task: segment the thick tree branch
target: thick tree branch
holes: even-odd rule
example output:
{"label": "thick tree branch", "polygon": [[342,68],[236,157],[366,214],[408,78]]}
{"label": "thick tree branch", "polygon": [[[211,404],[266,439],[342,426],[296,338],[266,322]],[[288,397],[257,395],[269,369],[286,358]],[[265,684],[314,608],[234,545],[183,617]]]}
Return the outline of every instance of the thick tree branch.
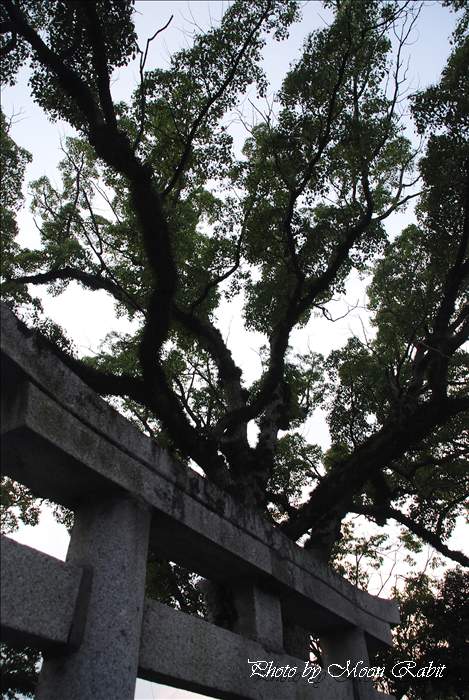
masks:
{"label": "thick tree branch", "polygon": [[118,375],[98,369],[83,361],[72,356],[58,347],[47,339],[38,334],[38,342],[46,345],[55,354],[76,374],[89,386],[98,393],[103,395],[110,396],[128,397],[142,406],[146,406],[145,399],[145,388],[141,379],[123,374]]}
{"label": "thick tree branch", "polygon": [[[220,381],[223,388],[227,404],[232,411],[242,406],[246,405],[241,384],[241,370],[234,361],[231,353],[224,341],[219,330],[208,321],[200,318],[174,305],[174,319],[193,335],[198,341],[210,354],[218,368]],[[237,435],[248,445],[245,425],[242,433]]]}
{"label": "thick tree branch", "polygon": [[463,225],[460,239],[453,266],[449,269],[444,283],[441,303],[433,325],[433,335],[438,337],[446,333],[452,315],[454,311],[457,295],[460,289],[462,283],[469,274],[469,258],[467,258],[469,246],[469,160],[465,163],[466,177],[464,199],[464,214]]}
{"label": "thick tree branch", "polygon": [[380,430],[365,441],[348,457],[339,462],[323,479],[311,495],[308,501],[298,509],[296,515],[283,528],[287,535],[296,540],[311,528],[315,529],[325,522],[342,519],[350,508],[353,494],[358,494],[372,475],[401,457],[421,440],[429,435],[438,426],[444,425],[451,417],[469,409],[469,397],[444,398],[421,404],[408,410],[398,419],[392,419]]}
{"label": "thick tree branch", "polygon": [[346,49],[343,54],[337,74],[337,78],[331,92],[331,96],[328,103],[325,125],[317,145],[315,152],[310,158],[298,184],[290,190],[290,195],[284,219],[282,225],[286,240],[286,246],[297,280],[297,286],[295,292],[296,297],[300,295],[305,279],[305,275],[301,268],[298,258],[292,228],[292,220],[296,203],[310,182],[321,159],[331,140],[331,130],[337,116],[336,109],[339,93],[343,85],[352,48],[352,41],[349,35],[349,41]]}
{"label": "thick tree branch", "polygon": [[322,294],[328,289],[341,267],[345,262],[351,249],[368,226],[371,220],[372,212],[367,210],[358,223],[347,231],[342,241],[338,246],[324,273],[309,282],[307,291],[303,297],[291,299],[284,317],[277,325],[270,338],[270,353],[269,368],[262,380],[258,394],[251,403],[244,408],[233,411],[220,421],[218,427],[219,431],[227,430],[240,422],[254,419],[267,406],[278,384],[282,379],[286,352],[291,331],[302,315],[315,301]]}
{"label": "thick tree branch", "polygon": [[92,2],[78,2],[77,6],[82,17],[85,28],[92,47],[93,65],[97,80],[98,92],[102,111],[105,117],[106,123],[113,128],[117,128],[117,123],[115,111],[110,89],[110,71],[108,63],[107,51],[103,35],[101,29],[101,23],[97,13],[95,4]]}
{"label": "thick tree branch", "polygon": [[241,249],[246,230],[246,223],[247,219],[254,205],[252,202],[248,207],[245,215],[244,220],[236,245],[235,260],[232,266],[223,273],[217,276],[208,282],[201,293],[191,305],[190,309],[191,313],[206,299],[210,291],[228,279],[239,269],[241,262]]}
{"label": "thick tree branch", "polygon": [[383,520],[392,519],[408,528],[413,533],[425,542],[429,544],[442,554],[469,568],[469,558],[463,553],[457,550],[452,550],[444,544],[439,536],[419,523],[413,518],[406,515],[399,510],[390,506],[381,506],[377,507],[373,506],[353,504],[351,511],[375,519]]}
{"label": "thick tree branch", "polygon": [[41,285],[55,282],[61,280],[65,281],[72,280],[79,282],[92,291],[101,290],[108,292],[117,300],[127,305],[131,305],[136,310],[140,311],[142,310],[121,287],[117,285],[114,281],[96,274],[90,273],[67,266],[56,270],[53,269],[45,272],[19,276],[7,279],[8,283]]}
{"label": "thick tree branch", "polygon": [[4,0],[4,6],[11,20],[11,25],[16,33],[27,41],[35,52],[39,61],[50,69],[57,76],[61,83],[67,83],[68,87],[67,94],[73,93],[77,106],[89,122],[96,123],[102,120],[100,113],[91,90],[72,69],[65,65],[61,57],[53,52],[43,41],[35,30],[30,26],[18,5],[10,0]]}
{"label": "thick tree branch", "polygon": [[[464,215],[461,234],[453,264],[449,269],[444,279],[440,303],[434,318],[431,329],[415,356],[412,371],[412,380],[409,385],[408,393],[418,395],[426,377],[433,393],[437,396],[444,396],[447,391],[447,381],[449,358],[466,340],[469,329],[469,322],[465,321],[457,333],[451,335],[451,319],[455,311],[458,296],[469,275],[469,258],[467,257],[469,244],[469,161],[465,163],[466,175],[463,208]],[[458,315],[458,324],[465,320],[464,312]]]}
{"label": "thick tree branch", "polygon": [[[99,157],[113,169],[125,177],[129,185],[131,200],[138,218],[147,257],[155,274],[155,286],[148,303],[147,318],[140,348],[140,361],[143,373],[145,397],[145,405],[152,408],[181,448],[203,467],[214,480],[226,485],[227,475],[224,460],[219,456],[216,444],[203,438],[190,424],[159,363],[161,348],[168,335],[177,281],[177,273],[172,251],[169,230],[159,194],[155,188],[151,169],[137,158],[127,135],[118,129],[113,117],[114,111],[110,103],[109,77],[110,73],[99,28],[90,30],[88,38],[92,46],[104,115],[96,104],[91,90],[80,76],[65,65],[61,58],[50,49],[30,25],[17,5],[10,0],[5,0],[5,5],[15,30],[30,44],[38,61],[53,74],[66,95],[71,98],[81,112],[88,125],[89,140]],[[89,12],[88,2],[84,11]]]}

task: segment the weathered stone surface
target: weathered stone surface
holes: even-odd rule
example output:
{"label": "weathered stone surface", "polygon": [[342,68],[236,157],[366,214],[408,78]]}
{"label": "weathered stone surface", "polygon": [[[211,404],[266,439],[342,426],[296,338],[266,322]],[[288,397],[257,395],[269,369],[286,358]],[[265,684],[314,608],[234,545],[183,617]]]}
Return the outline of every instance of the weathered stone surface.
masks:
{"label": "weathered stone surface", "polygon": [[283,619],[283,629],[284,649],[287,654],[303,660],[309,660],[310,656],[310,634],[302,627],[298,625],[292,624]]}
{"label": "weathered stone surface", "polygon": [[[26,330],[8,311],[2,313],[3,402],[2,449],[5,473],[30,487],[37,494],[74,508],[76,521],[66,566],[94,573],[88,602],[76,593],[73,620],[65,634],[33,633],[38,644],[49,652],[43,669],[37,697],[41,700],[100,700],[132,698],[138,662],[143,676],[226,698],[258,698],[342,700],[377,697],[372,687],[338,683],[327,676],[316,689],[309,683],[251,678],[247,658],[270,660],[278,666],[303,663],[283,654],[284,645],[291,652],[296,643],[289,632],[297,625],[321,636],[329,663],[367,658],[367,643],[390,642],[389,623],[399,622],[397,606],[359,591],[335,574],[252,510],[246,509],[203,478],[176,463],[98,397],[64,366],[44,340]],[[150,535],[152,550],[182,564],[230,590],[236,615],[229,631],[149,602],[140,641],[147,545]],[[79,623],[86,619],[80,647],[77,652]],[[303,658],[305,637],[297,645]]]}
{"label": "weathered stone surface", "polygon": [[21,646],[27,645],[47,651],[62,651],[80,643],[80,628],[82,619],[76,619],[76,614],[83,615],[78,603],[83,573],[83,568],[74,564],[66,563],[2,536],[1,543],[2,564],[1,573],[1,623],[2,641]]}
{"label": "weathered stone surface", "polygon": [[[153,601],[146,600],[139,663],[139,677],[210,695],[228,700],[240,699],[253,700],[353,700],[351,689],[327,676],[315,687],[300,677],[305,665],[303,661],[292,657],[268,652],[258,643]],[[295,680],[279,680],[262,678],[258,676],[251,677],[251,667],[248,663],[248,661],[265,660],[272,661],[277,668],[288,666],[299,668]]]}
{"label": "weathered stone surface", "polygon": [[228,585],[213,582],[206,579],[200,579],[196,585],[197,589],[202,593],[204,599],[205,609],[205,619],[211,623],[232,631],[237,618],[237,612],[234,603],[233,594]]}
{"label": "weathered stone surface", "polygon": [[334,632],[330,632],[321,636],[320,641],[326,667],[333,665],[338,666],[333,671],[334,675],[338,675],[343,672],[346,679],[345,671],[348,662],[352,668],[358,663],[359,665],[351,680],[353,691],[353,700],[373,700],[377,697],[371,681],[360,677],[360,673],[370,666],[367,646],[364,631],[357,628],[345,628]]}
{"label": "weathered stone surface", "polygon": [[233,631],[257,641],[268,651],[275,651],[283,654],[283,628],[280,598],[250,580],[246,580],[232,581],[230,587],[233,593],[233,600],[237,615]]}
{"label": "weathered stone surface", "polygon": [[[105,493],[112,489],[127,492],[147,502],[154,510],[154,532],[152,546],[163,554],[214,580],[229,580],[236,578],[261,575],[268,577],[281,595],[287,618],[316,630],[345,622],[362,627],[377,640],[390,642],[388,619],[395,617],[394,608],[388,601],[377,599],[358,590],[332,572],[265,522],[264,540],[245,529],[242,514],[238,524],[211,509],[167,479],[131,457],[65,410],[32,383],[19,384],[2,423],[3,434],[2,449],[6,473],[30,487],[38,494],[75,508],[92,493]],[[249,514],[249,518],[254,524],[255,515]],[[269,538],[278,546],[269,546]]]}
{"label": "weathered stone surface", "polygon": [[105,499],[91,499],[76,512],[67,561],[77,565],[90,567],[94,573],[82,643],[77,651],[65,655],[46,658],[41,672],[37,694],[38,700],[125,700],[133,698],[137,674],[143,606],[150,513],[147,507],[127,497],[115,496]]}

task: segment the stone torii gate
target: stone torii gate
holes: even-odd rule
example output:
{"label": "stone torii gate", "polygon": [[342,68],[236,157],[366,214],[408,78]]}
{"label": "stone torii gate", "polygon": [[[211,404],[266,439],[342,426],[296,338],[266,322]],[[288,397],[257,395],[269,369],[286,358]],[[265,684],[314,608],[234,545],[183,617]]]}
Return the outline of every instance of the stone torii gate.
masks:
{"label": "stone torii gate", "polygon": [[[48,342],[21,323],[6,307],[2,307],[2,459],[5,474],[30,488],[36,496],[50,499],[74,510],[74,526],[65,563],[5,537],[2,544],[2,638],[6,643],[33,646],[45,655],[36,696],[39,700],[131,700],[137,677],[227,699],[276,700],[369,700],[388,697],[375,691],[371,683],[355,679],[339,682],[326,673],[316,686],[305,679],[266,679],[252,673],[252,661],[270,661],[273,667],[305,668],[305,646],[298,643],[298,627],[320,638],[326,665],[360,661],[367,666],[370,652],[391,642],[390,625],[400,622],[397,604],[360,591],[290,540],[258,514],[243,507],[198,474],[178,464],[98,396],[59,360]],[[227,585],[232,593],[237,617],[231,631],[144,597],[148,546],[153,551],[192,570],[215,584]]]}

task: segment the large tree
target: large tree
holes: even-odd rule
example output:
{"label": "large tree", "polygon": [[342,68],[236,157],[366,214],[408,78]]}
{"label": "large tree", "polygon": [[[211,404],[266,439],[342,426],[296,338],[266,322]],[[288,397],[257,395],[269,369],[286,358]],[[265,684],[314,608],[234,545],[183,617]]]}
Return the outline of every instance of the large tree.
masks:
{"label": "large tree", "polygon": [[[418,4],[360,0],[325,2],[334,17],[329,25],[306,36],[301,54],[286,74],[271,110],[251,128],[240,155],[228,131],[229,116],[254,84],[260,97],[267,92],[261,62],[266,36],[282,42],[300,13],[295,0],[237,0],[227,8],[219,26],[195,35],[191,46],[172,55],[168,69],[147,69],[148,44],[138,47],[131,0],[2,0],[3,78],[12,83],[19,68],[29,60],[31,93],[50,119],[65,119],[79,135],[66,141],[59,188],[44,177],[33,183],[32,208],[41,233],[41,247],[29,250],[14,242],[22,172],[27,155],[12,142],[5,124],[1,154],[7,182],[3,203],[5,227],[4,296],[18,310],[32,304],[40,327],[57,341],[60,356],[99,394],[120,399],[122,407],[181,460],[198,464],[208,478],[246,504],[269,514],[294,541],[308,533],[308,546],[327,559],[348,513],[358,513],[382,525],[392,518],[444,554],[465,565],[467,557],[445,545],[467,494],[468,355],[463,346],[469,335],[469,141],[469,49],[465,16],[460,20],[441,82],[411,98],[412,114],[423,142],[419,154],[406,137],[401,117],[405,74],[404,47],[418,19]],[[78,357],[57,328],[41,319],[32,286],[48,284],[52,294],[60,294],[72,280],[89,290],[103,290],[115,300],[117,311],[134,321],[132,333],[109,335],[106,348],[95,357]],[[369,278],[366,315],[374,327],[369,339],[354,338],[326,359],[314,352],[314,312],[331,319],[330,300],[341,296],[353,270]],[[262,374],[249,385],[217,325],[217,313],[239,296],[246,327],[263,335]],[[301,426],[319,406],[328,410],[332,447],[325,455],[302,437]],[[113,72],[137,59],[141,80],[128,104],[112,100]],[[417,202],[415,222],[400,232],[386,230],[385,221],[413,197]],[[310,323],[312,352],[297,354],[291,346],[292,332]],[[248,432],[249,424],[257,426],[255,442]]]}

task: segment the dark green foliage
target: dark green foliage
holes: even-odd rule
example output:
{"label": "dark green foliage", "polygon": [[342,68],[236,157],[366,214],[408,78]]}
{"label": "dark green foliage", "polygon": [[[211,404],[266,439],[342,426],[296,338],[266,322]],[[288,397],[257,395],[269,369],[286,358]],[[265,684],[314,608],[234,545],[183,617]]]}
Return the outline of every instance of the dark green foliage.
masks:
{"label": "dark green foliage", "polygon": [[1,671],[0,678],[0,684],[3,700],[18,700],[23,697],[34,698],[35,690],[37,679],[37,670],[41,658],[40,653],[35,650],[27,648],[19,650],[14,649],[2,644],[0,648]]}
{"label": "dark green foliage", "polygon": [[0,513],[1,531],[5,534],[13,532],[18,529],[20,522],[27,525],[37,525],[40,512],[40,503],[32,495],[28,489],[6,477],[2,477],[1,481],[0,498]]}
{"label": "dark green foliage", "polygon": [[378,661],[389,669],[401,661],[411,660],[417,663],[416,669],[426,667],[432,662],[434,666],[445,667],[440,678],[413,678],[407,675],[400,679],[388,674],[391,692],[399,699],[405,695],[410,700],[466,700],[469,683],[468,659],[469,653],[468,639],[469,631],[469,578],[468,573],[459,568],[447,570],[443,580],[437,582],[422,574],[408,580],[403,592],[395,591],[400,606],[401,624],[396,629],[394,635],[395,647],[381,654]]}
{"label": "dark green foliage", "polygon": [[[53,68],[45,66],[29,49],[27,38],[15,30],[10,18],[14,17],[20,24],[25,23],[33,30],[40,30],[45,42],[56,58],[59,69],[72,72],[84,82],[96,96],[100,91],[100,78],[109,78],[113,69],[127,64],[130,58],[136,54],[137,46],[132,18],[133,4],[130,0],[108,0],[101,2],[77,2],[72,4],[61,0],[24,0],[16,6],[2,9],[2,18],[6,25],[6,42],[15,41],[15,49],[8,52],[2,64],[2,80],[13,83],[19,66],[29,59],[32,70],[30,82],[32,93],[37,101],[47,110],[52,118],[66,118],[75,126],[79,128],[84,126],[82,118],[74,103],[66,98],[56,80]],[[91,43],[98,26],[102,28],[100,32],[100,55],[93,54]]]}
{"label": "dark green foliage", "polygon": [[204,616],[205,608],[203,596],[197,587],[197,582],[201,578],[184,568],[150,555],[148,563],[146,584],[148,596],[168,605],[193,615]]}

